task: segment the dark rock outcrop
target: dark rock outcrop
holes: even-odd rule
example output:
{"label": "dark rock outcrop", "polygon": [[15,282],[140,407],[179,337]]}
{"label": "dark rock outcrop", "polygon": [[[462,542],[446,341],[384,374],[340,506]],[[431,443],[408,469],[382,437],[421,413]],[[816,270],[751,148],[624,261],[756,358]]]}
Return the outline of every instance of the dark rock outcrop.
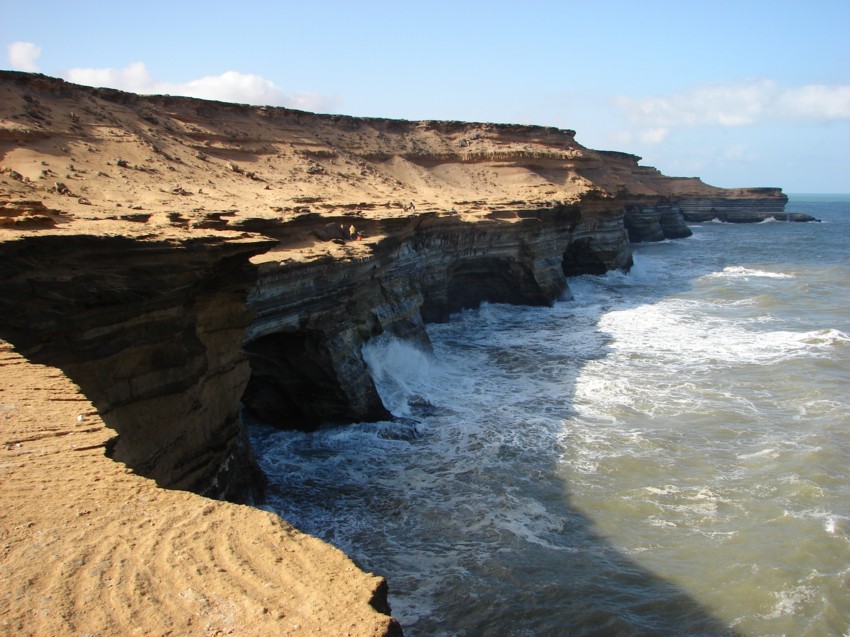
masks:
{"label": "dark rock outcrop", "polygon": [[784,210],[789,198],[778,188],[750,188],[746,189],[730,189],[714,194],[714,196],[698,195],[682,198],[680,203],[683,219],[688,222],[703,222],[715,220],[730,223],[756,223],[767,220],[803,222],[818,221],[815,217],[802,213],[788,213]]}
{"label": "dark rock outcrop", "polygon": [[667,239],[676,239],[691,236],[692,232],[685,223],[679,203],[672,203],[661,200],[648,203],[632,203],[625,207],[624,221],[630,241],[635,243],[661,241]]}
{"label": "dark rock outcrop", "polygon": [[244,301],[254,278],[247,258],[271,245],[267,240],[200,237],[179,241],[145,241],[124,237],[40,235],[0,243],[0,334],[30,360],[60,368],[79,385],[117,436],[108,449],[113,458],[165,487],[189,490],[238,501],[251,501],[263,481],[252,459],[239,415],[239,400],[251,372],[240,346],[249,320]]}

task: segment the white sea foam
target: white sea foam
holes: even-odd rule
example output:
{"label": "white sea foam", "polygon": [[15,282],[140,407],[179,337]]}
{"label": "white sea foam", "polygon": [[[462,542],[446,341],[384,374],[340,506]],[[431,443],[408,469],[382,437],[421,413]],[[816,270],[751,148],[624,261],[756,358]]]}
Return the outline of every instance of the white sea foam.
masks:
{"label": "white sea foam", "polygon": [[776,601],[773,611],[762,616],[768,620],[777,619],[783,616],[795,614],[801,606],[812,602],[817,591],[813,587],[804,585],[798,585],[774,594]]}
{"label": "white sea foam", "polygon": [[371,340],[363,347],[362,354],[372,377],[387,408],[396,416],[410,415],[410,402],[417,399],[424,400],[421,395],[430,381],[431,358],[425,351],[409,342],[387,335],[382,335]]}
{"label": "white sea foam", "polygon": [[850,344],[850,335],[839,330],[833,329],[825,329],[815,331],[807,332],[801,335],[802,340],[806,343],[811,345],[840,346],[845,346]]}
{"label": "white sea foam", "polygon": [[785,279],[792,279],[796,276],[780,272],[775,272],[741,266],[728,266],[721,272],[714,273],[707,275],[710,278],[762,278]]}
{"label": "white sea foam", "polygon": [[850,517],[831,514],[828,514],[824,522],[824,529],[828,534],[845,538],[850,539]]}
{"label": "white sea foam", "polygon": [[[831,329],[802,332],[763,329],[771,323],[760,317],[733,322],[712,316],[708,305],[700,301],[669,299],[658,303],[607,313],[599,320],[599,327],[612,337],[608,347],[633,360],[644,360],[650,363],[691,369],[734,364],[770,363],[793,357],[830,355],[828,348],[850,342],[842,331]],[[620,362],[616,360],[608,363],[612,367]]]}
{"label": "white sea foam", "polygon": [[737,457],[740,460],[749,460],[769,458],[774,459],[779,457],[778,452],[772,448],[766,448],[764,449],[750,453],[738,454]]}
{"label": "white sea foam", "polygon": [[667,485],[663,488],[651,487],[645,487],[645,490],[650,493],[656,495],[663,495],[678,494],[680,491],[680,489],[674,485]]}

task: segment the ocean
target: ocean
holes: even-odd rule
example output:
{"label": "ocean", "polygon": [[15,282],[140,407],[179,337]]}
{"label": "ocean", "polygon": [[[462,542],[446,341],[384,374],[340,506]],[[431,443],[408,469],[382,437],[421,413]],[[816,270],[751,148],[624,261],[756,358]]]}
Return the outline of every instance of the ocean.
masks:
{"label": "ocean", "polygon": [[392,610],[409,637],[448,635],[641,635],[850,636],[850,196],[793,195],[786,209],[813,214],[824,223],[694,224],[692,238],[637,246],[632,272],[570,278],[572,297],[543,308],[491,304],[455,315],[448,323],[427,326],[434,352],[428,355],[399,340],[381,337],[367,344],[364,355],[394,421],[324,429],[310,434],[254,426],[251,438],[270,483],[268,507],[296,526],[341,548],[363,568],[388,578]]}

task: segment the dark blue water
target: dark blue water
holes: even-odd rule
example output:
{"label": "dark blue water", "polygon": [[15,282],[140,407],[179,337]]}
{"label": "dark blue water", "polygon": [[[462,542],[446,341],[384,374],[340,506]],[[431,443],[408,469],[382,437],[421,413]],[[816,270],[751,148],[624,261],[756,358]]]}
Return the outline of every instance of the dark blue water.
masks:
{"label": "dark blue water", "polygon": [[271,484],[270,506],[293,524],[342,548],[364,568],[388,577],[393,611],[409,635],[850,635],[850,214],[850,196],[792,196],[787,210],[812,213],[825,223],[701,224],[690,239],[638,246],[633,273],[571,279],[573,298],[546,309],[488,305],[428,329],[435,348],[431,357],[400,341],[377,339],[363,351],[388,407],[400,418],[393,422],[355,425],[307,434],[257,428],[252,436]]}

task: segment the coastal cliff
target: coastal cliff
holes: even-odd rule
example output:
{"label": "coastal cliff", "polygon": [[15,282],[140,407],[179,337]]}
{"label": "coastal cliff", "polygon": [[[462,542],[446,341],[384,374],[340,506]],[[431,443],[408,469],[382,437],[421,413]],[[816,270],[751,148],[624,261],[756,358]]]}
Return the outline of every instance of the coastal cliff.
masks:
{"label": "coastal cliff", "polygon": [[[194,494],[257,503],[263,484],[247,443],[241,409],[268,423],[309,429],[324,423],[388,418],[360,352],[364,343],[386,332],[429,347],[424,325],[485,301],[544,306],[569,293],[568,277],[631,267],[631,243],[689,236],[685,221],[762,219],[783,214],[786,197],[779,189],[718,189],[691,178],[669,178],[629,154],[589,150],[575,141],[574,131],[534,126],[357,118],[83,87],[39,75],[0,73],[0,336],[6,343],[2,488],[5,527],[4,581],[31,581],[0,590],[0,608],[6,632],[105,630],[119,606],[91,612],[68,601],[80,592],[57,585],[71,558],[91,569],[95,555],[65,539],[47,566],[36,559],[30,522],[56,537],[60,525],[86,529],[75,541],[97,545],[124,515],[107,488],[84,494],[95,469],[105,483],[158,500],[168,515],[142,508],[127,514],[136,531],[120,533],[129,546],[165,529],[165,520],[182,506],[187,520],[202,520],[211,501]],[[200,575],[180,557],[191,549],[173,534],[121,577],[165,582],[155,595],[178,593],[166,612],[145,595],[127,595],[133,617],[151,613],[149,631],[203,632],[199,626],[178,625],[175,616],[204,617],[212,627],[233,603],[257,611],[249,618],[237,613],[254,634],[399,634],[386,602],[386,584],[260,510],[216,501],[217,529],[251,538],[258,546],[251,560],[231,543],[222,549],[209,525],[192,522],[183,529],[213,553],[196,559],[209,567]],[[20,493],[34,494],[42,474],[64,472],[76,477],[48,494],[58,502],[79,498],[96,516],[35,512]],[[272,559],[275,551],[322,564],[321,582],[309,568],[265,568],[255,559]],[[224,588],[238,599],[187,594],[219,580],[249,582]],[[56,442],[65,436],[88,438],[85,456]],[[58,383],[56,391],[43,391],[20,379],[47,377]],[[25,615],[28,601],[49,591],[35,619]],[[116,582],[104,576],[85,585],[106,589]],[[273,527],[273,541],[254,530]],[[53,413],[61,413],[62,426],[54,429]],[[123,548],[97,562],[111,563]],[[172,579],[184,588],[167,591]]]}
{"label": "coastal cliff", "polygon": [[256,316],[247,333],[246,346],[254,372],[244,399],[247,408],[265,422],[308,428],[322,423],[382,419],[389,415],[380,401],[359,350],[372,336],[387,333],[428,346],[424,323],[447,320],[451,313],[488,301],[533,305],[548,305],[567,291],[566,275],[602,272],[631,265],[631,256],[620,210],[608,211],[605,202],[589,202],[512,211],[483,221],[466,221],[458,215],[420,215],[400,222],[392,220],[361,226],[386,238],[375,244],[371,255],[349,261],[326,259],[296,266],[272,261],[262,263],[257,283],[247,303]]}
{"label": "coastal cliff", "polygon": [[189,490],[220,498],[251,502],[258,481],[252,474],[250,451],[240,431],[238,405],[251,371],[240,347],[249,320],[244,298],[254,279],[247,258],[269,246],[270,241],[197,237],[155,241],[138,240],[125,236],[25,236],[2,244],[0,311],[4,317],[0,335],[31,361],[59,367],[81,388],[107,426],[118,434],[108,448],[109,456],[165,487]]}

